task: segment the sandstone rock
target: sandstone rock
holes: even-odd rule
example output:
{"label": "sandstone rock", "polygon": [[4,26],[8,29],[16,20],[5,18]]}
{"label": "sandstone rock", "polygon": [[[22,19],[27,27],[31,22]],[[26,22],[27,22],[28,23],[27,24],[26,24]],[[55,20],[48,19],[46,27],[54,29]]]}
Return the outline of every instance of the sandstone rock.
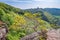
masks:
{"label": "sandstone rock", "polygon": [[44,37],[46,40],[45,36],[46,38],[46,31],[44,30],[40,31],[38,31],[26,36],[20,39],[21,40],[40,40],[40,39],[41,34],[43,38]]}
{"label": "sandstone rock", "polygon": [[0,40],[6,40],[6,35],[8,31],[6,24],[0,21]]}
{"label": "sandstone rock", "polygon": [[51,29],[53,30],[49,30],[47,33],[47,40],[60,40],[60,29],[54,30],[56,29]]}
{"label": "sandstone rock", "polygon": [[37,38],[40,34],[40,32],[35,32],[22,38],[20,39],[23,40],[40,40]]}
{"label": "sandstone rock", "polygon": [[[23,40],[39,40],[39,36],[41,36],[41,35],[45,38],[47,38],[44,40],[60,40],[60,29],[55,30],[57,29],[50,29],[52,30],[47,30],[49,31],[45,34],[44,30],[43,32],[35,32],[22,38],[20,39]],[[48,36],[43,36],[46,35]]]}

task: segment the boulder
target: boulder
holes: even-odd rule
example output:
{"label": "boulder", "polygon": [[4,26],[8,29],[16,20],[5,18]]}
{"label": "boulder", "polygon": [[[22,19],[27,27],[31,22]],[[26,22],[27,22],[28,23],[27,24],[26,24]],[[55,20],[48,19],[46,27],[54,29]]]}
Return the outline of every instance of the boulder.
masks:
{"label": "boulder", "polygon": [[41,36],[46,40],[47,35],[46,34],[47,31],[45,30],[41,30],[43,31],[38,31],[28,35],[20,39],[21,40],[40,40],[40,36]]}
{"label": "boulder", "polygon": [[0,22],[0,40],[6,40],[6,35],[8,31],[7,25],[1,21]]}
{"label": "boulder", "polygon": [[53,30],[49,30],[47,33],[47,40],[60,40],[60,29],[55,30],[57,29],[51,29]]}

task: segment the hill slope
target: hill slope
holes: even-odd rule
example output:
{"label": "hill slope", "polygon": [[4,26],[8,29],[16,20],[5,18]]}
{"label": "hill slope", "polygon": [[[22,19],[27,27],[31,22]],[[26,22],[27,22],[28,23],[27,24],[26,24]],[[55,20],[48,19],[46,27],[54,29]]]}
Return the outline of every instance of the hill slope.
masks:
{"label": "hill slope", "polygon": [[[52,10],[54,8],[50,8],[45,10],[46,9],[39,8],[36,8],[32,9],[25,9],[28,11],[34,14],[35,13],[40,13],[43,20],[44,20],[50,23],[60,25],[60,19],[55,16],[53,16],[57,14],[58,16],[60,13],[58,14],[57,11],[58,13],[58,9],[56,10],[55,8],[53,11]],[[49,10],[49,9],[51,9],[50,11],[52,11],[52,12],[54,13],[52,13],[46,10]],[[54,12],[55,11],[55,13]],[[52,14],[53,14],[53,15],[52,15]]]}
{"label": "hill slope", "polygon": [[[41,31],[41,30],[45,30],[53,28],[59,28],[60,26],[60,20],[54,16],[45,11],[42,10],[44,9],[39,9],[39,7],[37,11],[37,9],[32,9],[24,10],[17,8],[14,7],[4,3],[0,3],[0,20],[7,24],[8,25],[9,33],[7,35],[7,40],[18,40],[25,36],[34,32]],[[31,11],[30,12],[30,10],[31,10]]]}
{"label": "hill slope", "polygon": [[56,8],[45,8],[44,11],[46,11],[52,14],[53,15],[60,16],[60,9]]}
{"label": "hill slope", "polygon": [[60,16],[60,8],[43,8],[45,9],[41,8],[33,8],[35,9],[31,8],[33,9],[25,9],[27,10],[32,12],[32,13],[41,11],[45,11],[51,14],[56,16]]}

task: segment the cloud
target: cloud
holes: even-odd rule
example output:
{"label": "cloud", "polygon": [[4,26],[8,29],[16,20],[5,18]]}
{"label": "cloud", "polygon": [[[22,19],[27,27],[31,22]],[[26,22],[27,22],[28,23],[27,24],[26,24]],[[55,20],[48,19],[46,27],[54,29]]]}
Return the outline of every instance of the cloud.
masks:
{"label": "cloud", "polygon": [[32,0],[3,0],[5,1],[1,0],[0,1],[3,2],[32,2]]}
{"label": "cloud", "polygon": [[32,0],[11,0],[14,2],[32,2]]}
{"label": "cloud", "polygon": [[35,0],[33,1],[38,1],[49,2],[56,2],[58,0]]}
{"label": "cloud", "polygon": [[60,0],[6,0],[2,1],[4,0],[0,0],[0,2],[4,2],[10,5],[15,6],[15,7],[24,9],[29,8],[34,8],[38,7],[43,8],[60,8],[60,4],[59,6],[60,2]]}

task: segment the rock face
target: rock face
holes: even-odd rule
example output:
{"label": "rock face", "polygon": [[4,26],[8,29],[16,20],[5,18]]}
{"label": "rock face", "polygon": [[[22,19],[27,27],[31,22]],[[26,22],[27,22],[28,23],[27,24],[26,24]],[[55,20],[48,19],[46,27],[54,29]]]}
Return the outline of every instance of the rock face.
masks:
{"label": "rock face", "polygon": [[[55,30],[57,29],[50,29],[52,30],[47,30],[49,31],[45,34],[45,32],[36,32],[26,36],[20,39],[23,40],[40,40],[39,37],[40,36],[42,35],[44,38],[46,37],[46,39],[44,40],[60,40],[60,29]],[[47,36],[44,37],[44,35],[47,35]],[[42,33],[42,34],[41,35],[41,33]]]}
{"label": "rock face", "polygon": [[20,39],[21,40],[40,40],[40,39],[41,34],[43,38],[44,37],[46,40],[46,31],[44,30],[42,31],[38,31],[26,36]]}
{"label": "rock face", "polygon": [[39,40],[38,35],[39,37],[40,32],[35,32],[22,38],[20,39],[23,40],[37,40],[35,39]]}
{"label": "rock face", "polygon": [[53,29],[47,32],[47,40],[60,40],[60,29],[54,30],[56,29]]}
{"label": "rock face", "polygon": [[6,40],[6,37],[7,31],[8,33],[7,26],[5,25],[6,24],[0,21],[0,40]]}

